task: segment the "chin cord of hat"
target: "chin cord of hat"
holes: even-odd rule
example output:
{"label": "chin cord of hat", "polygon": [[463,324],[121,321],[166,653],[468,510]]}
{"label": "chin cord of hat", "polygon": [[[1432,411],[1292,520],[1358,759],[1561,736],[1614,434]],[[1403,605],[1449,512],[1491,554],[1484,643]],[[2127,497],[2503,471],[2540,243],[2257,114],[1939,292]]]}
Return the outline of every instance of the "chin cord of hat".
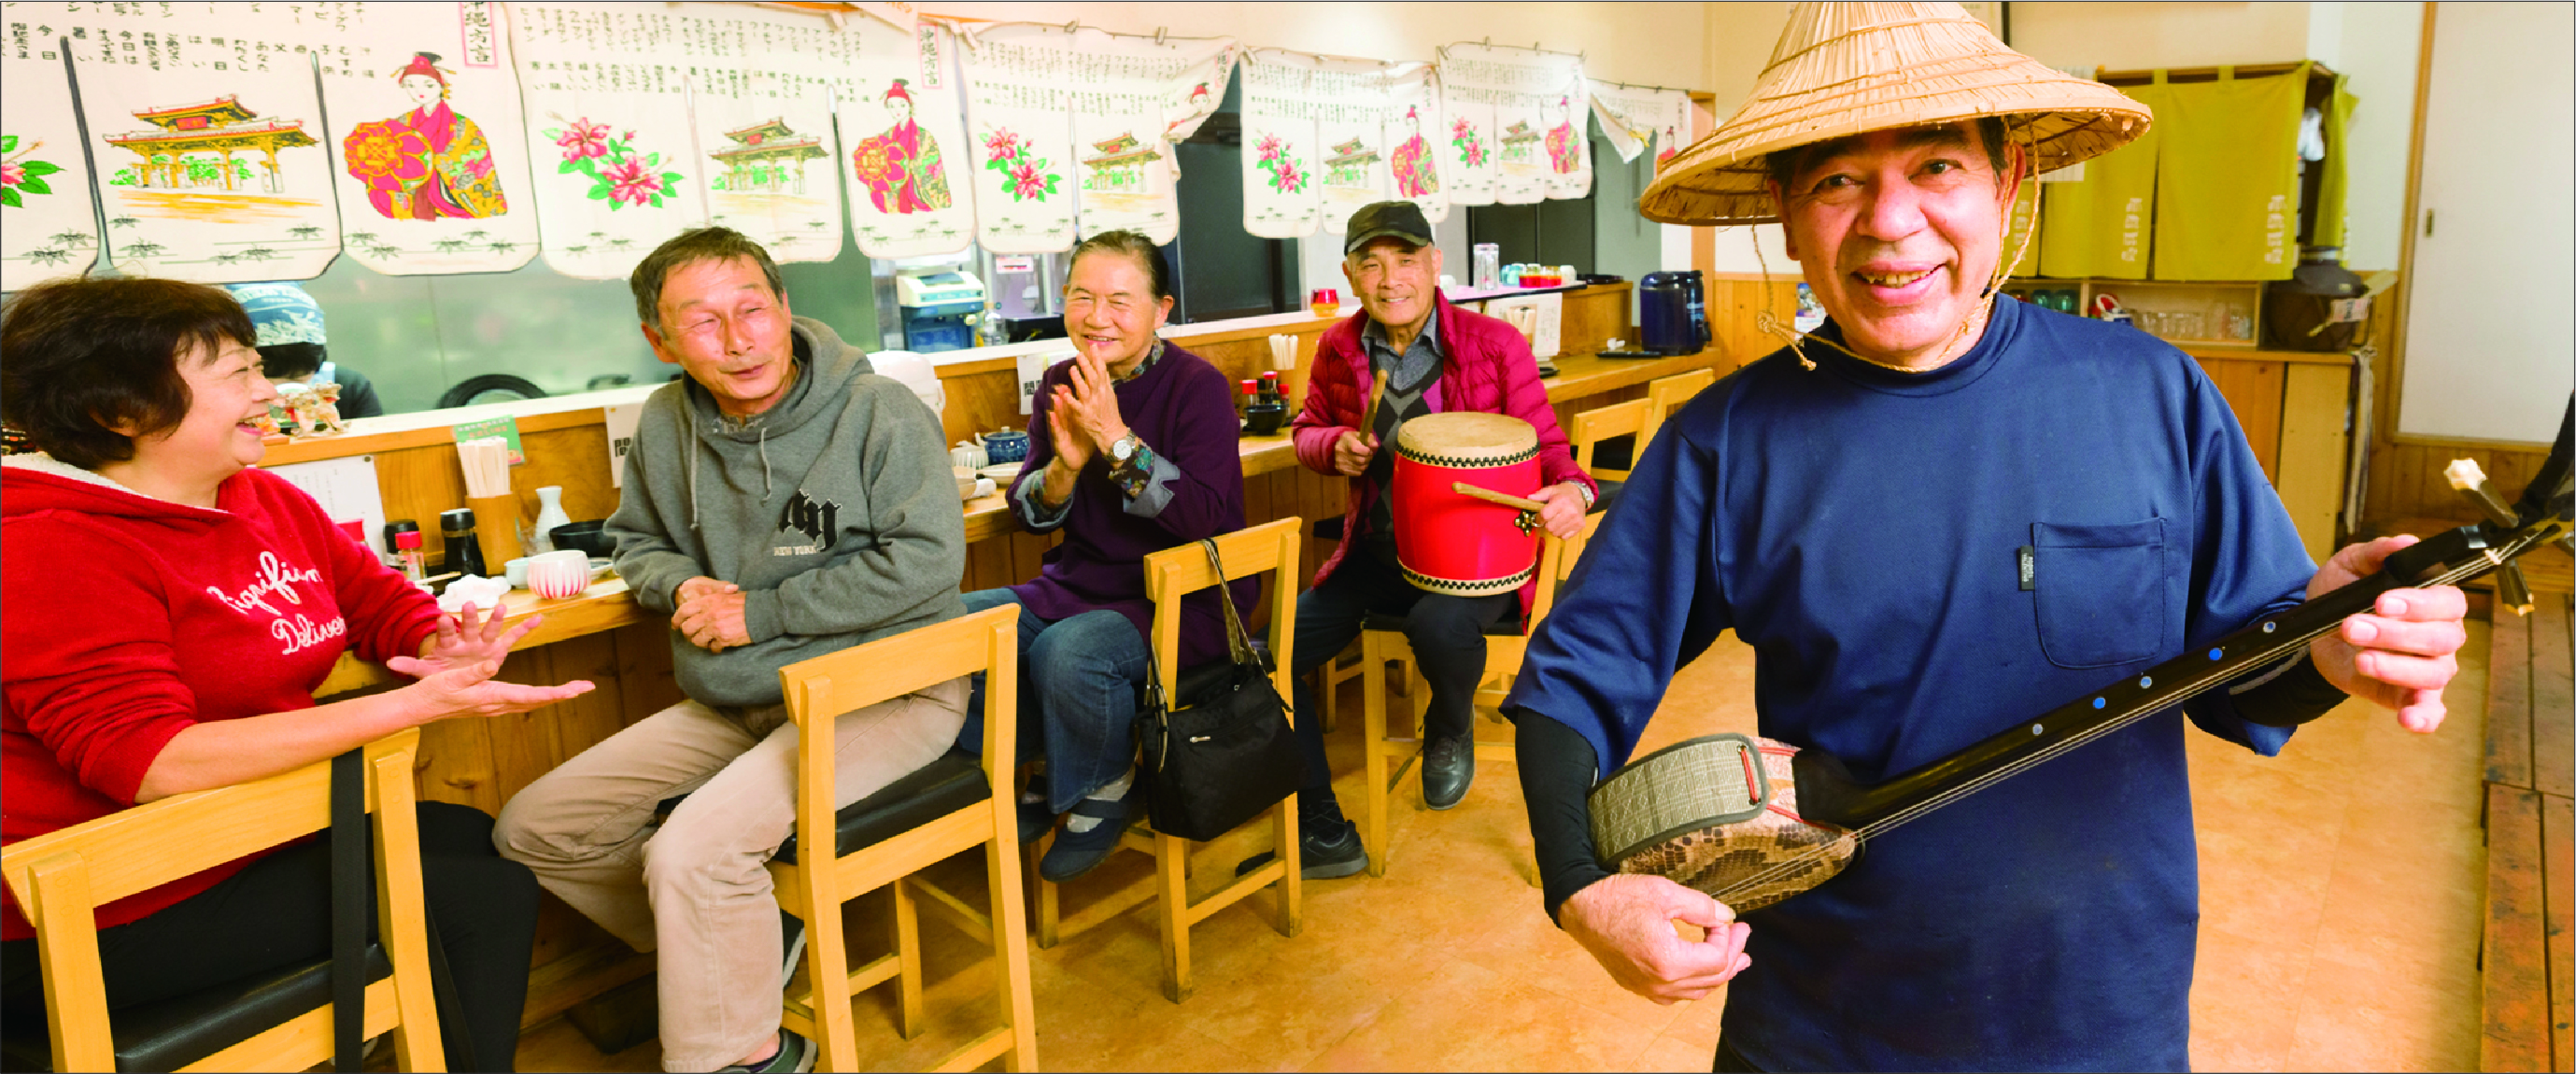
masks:
{"label": "chin cord of hat", "polygon": [[[2001,265],[1979,297],[1977,305],[1953,333],[1952,347],[1969,341],[1972,331],[1981,331],[1991,312],[1992,304],[2001,287],[2013,276],[2027,251],[2028,244],[2038,228],[2041,199],[2035,186],[2032,193],[2029,226],[2025,228],[2010,260]],[[1805,370],[1814,371],[1817,363],[1803,352],[1802,343],[1812,338],[1783,326],[1774,309],[1770,293],[1766,285],[1763,309],[1756,314],[1756,329],[1783,340]],[[2029,182],[2037,184],[2036,141],[2031,135],[2031,123],[2026,119],[2019,130]],[[1832,339],[1813,340],[1862,362],[1904,372],[1920,372],[1866,357]],[[1770,277],[1757,235],[1752,245],[1766,284]],[[2011,211],[2004,213],[2004,238],[2011,237]],[[1944,351],[1942,361],[1929,368],[1937,368],[1953,357]]]}

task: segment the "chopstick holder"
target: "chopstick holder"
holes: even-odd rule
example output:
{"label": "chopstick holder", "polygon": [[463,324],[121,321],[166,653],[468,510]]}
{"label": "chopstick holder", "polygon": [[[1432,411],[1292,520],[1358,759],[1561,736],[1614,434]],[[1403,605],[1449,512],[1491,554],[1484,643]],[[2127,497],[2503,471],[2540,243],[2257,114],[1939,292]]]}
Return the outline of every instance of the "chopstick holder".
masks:
{"label": "chopstick holder", "polygon": [[1269,337],[1272,354],[1272,368],[1280,372],[1280,390],[1292,414],[1302,409],[1310,368],[1300,360],[1300,337],[1294,334],[1277,334]]}
{"label": "chopstick holder", "polygon": [[493,437],[459,442],[458,454],[466,485],[468,504],[475,512],[477,541],[483,551],[487,568],[496,570],[523,554],[519,538],[520,504],[510,485],[507,441]]}

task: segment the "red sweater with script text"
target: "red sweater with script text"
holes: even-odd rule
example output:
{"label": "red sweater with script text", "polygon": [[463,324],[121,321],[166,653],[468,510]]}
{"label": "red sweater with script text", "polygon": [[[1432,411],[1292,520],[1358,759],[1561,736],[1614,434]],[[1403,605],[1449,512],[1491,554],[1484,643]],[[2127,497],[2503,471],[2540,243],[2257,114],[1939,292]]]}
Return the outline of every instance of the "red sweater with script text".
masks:
{"label": "red sweater with script text", "polygon": [[[433,601],[337,528],[310,497],[281,478],[252,468],[223,482],[215,510],[158,500],[38,454],[0,463],[0,598],[8,612],[0,621],[0,764],[0,843],[12,843],[130,808],[142,778],[169,740],[192,724],[305,708],[344,650],[373,661],[418,653],[439,615]],[[101,928],[132,922],[206,889],[246,865],[248,857],[106,904],[97,913]],[[0,919],[0,939],[28,938],[33,932],[12,898]]]}

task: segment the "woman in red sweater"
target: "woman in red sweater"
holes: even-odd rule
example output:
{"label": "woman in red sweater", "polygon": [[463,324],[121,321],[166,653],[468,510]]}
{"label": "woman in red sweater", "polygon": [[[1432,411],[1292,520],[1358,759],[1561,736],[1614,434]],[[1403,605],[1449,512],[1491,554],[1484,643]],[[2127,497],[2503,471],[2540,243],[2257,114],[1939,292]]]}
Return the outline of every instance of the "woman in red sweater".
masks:
{"label": "woman in red sweater", "polygon": [[[29,287],[0,316],[0,412],[42,451],[0,461],[0,594],[6,665],[0,672],[0,842],[16,842],[159,798],[281,774],[434,719],[522,712],[588,692],[587,681],[542,688],[492,680],[504,656],[536,621],[505,631],[500,616],[442,616],[432,600],[335,527],[310,497],[253,466],[265,450],[255,423],[277,394],[260,373],[251,322],[224,290],[162,279],[75,279]],[[100,908],[100,945],[110,1009],[167,999],[328,953],[327,842],[311,839],[225,864]],[[537,888],[528,871],[494,853],[488,817],[468,807],[424,802],[419,809],[426,904],[462,1009],[439,1011],[452,1069],[506,1069],[512,1061],[532,942]],[[12,899],[0,908],[0,992],[14,1037],[42,1007],[41,982],[29,924]],[[362,699],[316,706],[311,693],[348,649],[419,681]]]}

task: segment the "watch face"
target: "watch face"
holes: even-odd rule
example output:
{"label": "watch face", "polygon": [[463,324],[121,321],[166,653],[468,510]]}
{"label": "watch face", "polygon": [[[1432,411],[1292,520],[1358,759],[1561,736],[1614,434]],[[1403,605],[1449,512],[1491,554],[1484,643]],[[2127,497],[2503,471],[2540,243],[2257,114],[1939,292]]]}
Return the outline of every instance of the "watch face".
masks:
{"label": "watch face", "polygon": [[1113,445],[1112,454],[1117,461],[1124,462],[1132,456],[1136,442],[1133,437],[1121,439]]}

